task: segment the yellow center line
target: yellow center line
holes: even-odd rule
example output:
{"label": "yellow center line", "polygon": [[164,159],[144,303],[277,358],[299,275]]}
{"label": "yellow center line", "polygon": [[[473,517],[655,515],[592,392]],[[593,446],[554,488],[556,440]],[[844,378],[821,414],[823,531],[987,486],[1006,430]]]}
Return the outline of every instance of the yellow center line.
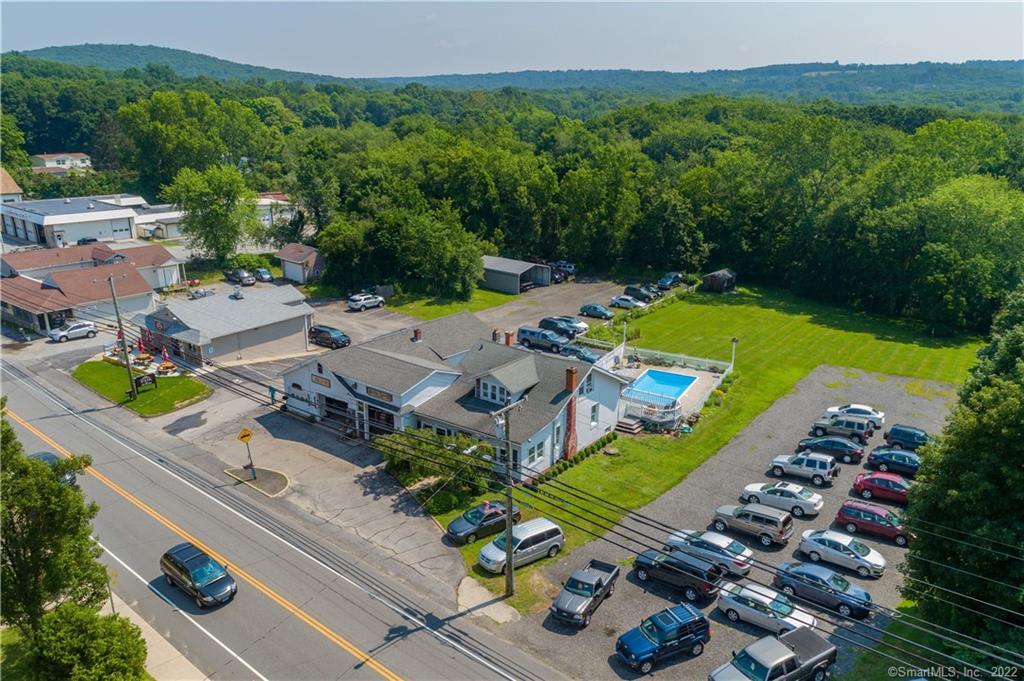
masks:
{"label": "yellow center line", "polygon": [[[402,681],[400,677],[375,659],[277,593],[261,581],[234,564],[232,570],[236,576],[263,594],[355,658],[361,663],[368,666],[389,681]],[[94,468],[89,466],[87,472],[120,496],[185,540],[191,543],[221,563],[230,564],[225,557],[155,510]],[[13,420],[48,444],[64,457],[73,457],[72,453],[68,450],[8,408],[4,413]]]}

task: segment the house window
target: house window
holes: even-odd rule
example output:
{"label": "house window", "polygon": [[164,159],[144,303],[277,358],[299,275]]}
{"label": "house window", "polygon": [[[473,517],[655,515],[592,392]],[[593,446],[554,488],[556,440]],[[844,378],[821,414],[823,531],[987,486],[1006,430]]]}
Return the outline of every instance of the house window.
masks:
{"label": "house window", "polygon": [[557,459],[561,451],[562,435],[562,425],[560,421],[555,423],[553,441],[553,453]]}
{"label": "house window", "polygon": [[589,373],[585,380],[585,392],[588,394],[592,392],[593,388],[593,373]]}
{"label": "house window", "polygon": [[591,406],[590,423],[592,429],[598,425],[599,417],[599,404],[595,404]]}
{"label": "house window", "polygon": [[507,392],[505,388],[499,385],[498,394],[499,402],[504,403],[507,401]]}
{"label": "house window", "polygon": [[293,382],[291,385],[292,388],[298,390],[302,390],[302,386],[298,383]]}
{"label": "house window", "polygon": [[318,363],[317,362],[316,369],[318,374],[322,374],[323,373],[323,369],[322,364]]}
{"label": "house window", "polygon": [[530,447],[527,451],[527,457],[525,463],[527,467],[532,468],[544,456],[545,444],[547,442],[542,442]]}
{"label": "house window", "polygon": [[498,395],[497,386],[493,383],[489,385],[489,395],[491,401],[498,401]]}

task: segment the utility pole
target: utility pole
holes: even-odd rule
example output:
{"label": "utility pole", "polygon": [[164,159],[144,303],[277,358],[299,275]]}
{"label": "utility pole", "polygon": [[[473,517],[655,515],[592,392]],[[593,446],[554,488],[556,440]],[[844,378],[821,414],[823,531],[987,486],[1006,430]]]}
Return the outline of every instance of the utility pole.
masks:
{"label": "utility pole", "polygon": [[120,315],[114,282],[114,275],[110,275],[107,279],[109,284],[115,313],[117,321],[119,340],[121,347],[122,358],[124,362],[129,379],[131,399],[134,400],[138,398],[138,394],[133,375],[127,349],[127,338],[124,332],[121,315]]}
{"label": "utility pole", "polygon": [[513,466],[511,428],[510,424],[510,414],[513,409],[521,409],[526,400],[526,396],[510,404],[492,413],[496,425],[503,425],[505,448],[505,504],[506,508],[505,529],[505,546],[506,554],[505,569],[506,597],[511,597],[514,593],[514,563],[512,539],[513,525],[513,499],[512,495],[513,483],[512,471]]}

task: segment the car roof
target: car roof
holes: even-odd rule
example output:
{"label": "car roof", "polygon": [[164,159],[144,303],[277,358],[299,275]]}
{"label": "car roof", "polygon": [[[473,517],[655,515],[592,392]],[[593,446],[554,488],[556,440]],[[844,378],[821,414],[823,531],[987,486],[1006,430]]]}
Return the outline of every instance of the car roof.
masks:
{"label": "car roof", "polygon": [[919,433],[923,435],[927,435],[926,431],[918,427],[902,424],[895,424],[890,428],[890,433],[894,430],[902,430],[912,432]]}
{"label": "car roof", "polygon": [[907,455],[914,459],[918,460],[920,463],[920,455],[913,451],[905,449],[898,449],[890,447],[881,446],[874,449],[870,454],[877,455],[889,455],[897,453]]}
{"label": "car roof", "polygon": [[680,604],[680,605],[665,609],[652,615],[648,618],[654,623],[656,627],[663,630],[698,619],[702,619],[703,616],[701,612],[688,604]]}
{"label": "car roof", "polygon": [[782,563],[779,567],[791,572],[795,572],[800,574],[811,575],[827,579],[833,575],[834,571],[822,565],[813,563],[807,563],[796,561]]}
{"label": "car roof", "polygon": [[788,514],[788,512],[780,509],[778,509],[757,503],[751,503],[749,504],[745,504],[742,508],[746,510],[759,513],[763,515],[775,516],[780,518]]}
{"label": "car roof", "polygon": [[853,538],[848,535],[828,529],[817,531],[810,536],[816,536],[843,544],[848,544]]}
{"label": "car roof", "polygon": [[787,481],[780,481],[771,486],[774,488],[790,490],[796,492],[802,491],[804,488],[800,485],[795,484]]}
{"label": "car roof", "polygon": [[541,531],[545,531],[551,529],[561,529],[553,522],[546,518],[537,518],[518,524],[513,527],[513,537],[517,539],[525,537]]}
{"label": "car roof", "polygon": [[173,547],[167,551],[167,554],[173,556],[183,562],[190,561],[198,556],[205,555],[202,551],[190,543],[184,542]]}
{"label": "car roof", "polygon": [[60,457],[52,452],[44,451],[31,454],[29,458],[41,461],[50,465],[54,464],[60,461]]}
{"label": "car roof", "polygon": [[717,532],[711,531],[706,531],[697,534],[701,539],[711,544],[720,548],[725,548],[731,545],[735,540],[727,536]]}
{"label": "car roof", "polygon": [[906,480],[899,474],[889,472],[873,471],[866,474],[865,478],[878,479],[885,479],[896,482],[906,482]]}
{"label": "car roof", "polygon": [[891,511],[887,508],[879,505],[856,499],[848,499],[843,502],[842,507],[845,508],[854,508],[875,513],[883,516],[888,515]]}
{"label": "car roof", "polygon": [[772,589],[759,584],[741,584],[729,583],[730,591],[737,596],[743,596],[768,604],[778,597],[779,593]]}
{"label": "car roof", "polygon": [[825,453],[819,452],[799,452],[791,456],[797,456],[801,455],[807,458],[824,459],[828,460],[834,458],[830,455]]}

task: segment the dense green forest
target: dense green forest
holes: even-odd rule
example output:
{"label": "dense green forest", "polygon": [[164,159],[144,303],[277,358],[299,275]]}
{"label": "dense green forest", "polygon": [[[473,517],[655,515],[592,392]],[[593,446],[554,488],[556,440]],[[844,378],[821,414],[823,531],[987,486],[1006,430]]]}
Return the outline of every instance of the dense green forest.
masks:
{"label": "dense green forest", "polygon": [[[354,79],[241,64],[193,52],[156,46],[87,44],[44,48],[23,53],[33,57],[75,65],[96,66],[117,70],[143,69],[149,64],[164,65],[183,77],[203,76],[221,80],[291,80],[309,83],[339,83],[370,88],[395,88],[414,82],[438,88],[470,90],[491,90],[509,87],[534,90],[596,90],[661,98],[708,92],[734,96],[757,95],[780,99],[809,101],[824,98],[837,102],[936,105],[954,109],[1024,112],[1024,61],[973,61],[961,64],[924,62],[913,64],[875,65],[827,63],[786,64],[745,69],[679,73],[662,71],[608,70],[528,71],[461,75],[440,75]],[[343,73],[346,65],[338,65],[336,70]]]}
{"label": "dense green forest", "polygon": [[[241,201],[254,190],[285,189],[300,199],[311,226],[302,237],[321,246],[331,262],[329,277],[342,286],[387,280],[448,295],[469,296],[480,275],[480,253],[569,258],[588,270],[651,276],[668,268],[696,272],[729,264],[747,281],[766,282],[848,307],[924,319],[937,334],[960,328],[985,330],[1004,296],[1024,278],[1024,118],[1010,113],[965,114],[934,107],[882,105],[851,106],[823,100],[802,104],[705,94],[664,101],[594,91],[536,92],[507,88],[495,91],[442,90],[411,83],[395,90],[368,90],[337,83],[225,82],[203,77],[183,79],[163,65],[112,72],[9,55],[3,61],[3,161],[35,196],[121,190],[138,190],[150,199],[202,195],[212,186],[227,187]],[[100,172],[62,182],[39,179],[24,170],[29,152],[82,149],[91,153]],[[277,225],[266,237],[284,241],[302,234],[302,225]]]}

